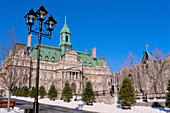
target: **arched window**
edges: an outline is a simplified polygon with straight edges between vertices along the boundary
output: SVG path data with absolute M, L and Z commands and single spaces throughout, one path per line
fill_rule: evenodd
M 66 42 L 68 42 L 68 36 L 66 36 Z
M 91 67 L 91 63 L 89 63 L 90 68 Z
M 42 59 L 42 56 L 40 54 L 40 59 Z

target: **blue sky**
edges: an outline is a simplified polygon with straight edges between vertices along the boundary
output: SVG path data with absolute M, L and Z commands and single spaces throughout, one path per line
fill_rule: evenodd
M 91 49 L 95 47 L 97 48 L 97 57 L 102 57 L 106 58 L 107 63 L 110 67 L 112 72 L 120 70 L 128 56 L 128 52 L 131 51 L 141 60 L 143 53 L 146 49 L 146 44 L 150 45 L 149 51 L 151 52 L 157 47 L 166 53 L 170 52 L 170 0 L 59 0 L 2 0 L 0 6 L 0 35 L 7 34 L 12 25 L 15 28 L 17 37 L 19 38 L 21 43 L 27 43 L 28 28 L 25 23 L 24 16 L 32 7 L 36 12 L 42 4 L 49 13 L 48 16 L 51 14 L 58 23 L 55 29 L 52 34 L 52 39 L 50 40 L 43 38 L 41 44 L 54 46 L 58 47 L 60 39 L 59 38 L 59 33 L 62 28 L 64 24 L 64 17 L 67 16 L 67 24 L 70 29 L 71 33 L 71 41 L 73 50 L 84 51 L 84 53 L 87 48 L 88 53 L 92 53 Z M 32 38 L 32 46 L 38 42 L 38 37 L 34 35 Z M 38 28 L 38 23 L 34 24 L 34 28 Z

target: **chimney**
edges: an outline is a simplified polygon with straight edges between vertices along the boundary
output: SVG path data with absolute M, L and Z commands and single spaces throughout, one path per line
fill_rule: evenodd
M 92 49 L 92 55 L 94 60 L 96 60 L 96 47 Z
M 32 34 L 29 34 L 28 36 L 27 49 L 29 51 L 31 47 L 31 38 Z

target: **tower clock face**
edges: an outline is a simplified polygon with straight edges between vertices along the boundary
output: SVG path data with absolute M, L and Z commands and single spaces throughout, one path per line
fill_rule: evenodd
M 74 58 L 70 57 L 70 61 L 73 61 L 73 59 Z

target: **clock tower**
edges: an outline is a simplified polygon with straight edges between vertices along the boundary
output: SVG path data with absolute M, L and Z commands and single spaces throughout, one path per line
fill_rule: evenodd
M 62 55 L 66 52 L 71 50 L 72 47 L 70 39 L 71 34 L 70 30 L 67 25 L 66 22 L 66 15 L 65 17 L 65 23 L 63 27 L 60 32 L 60 42 L 59 46 L 61 49 L 61 55 Z

